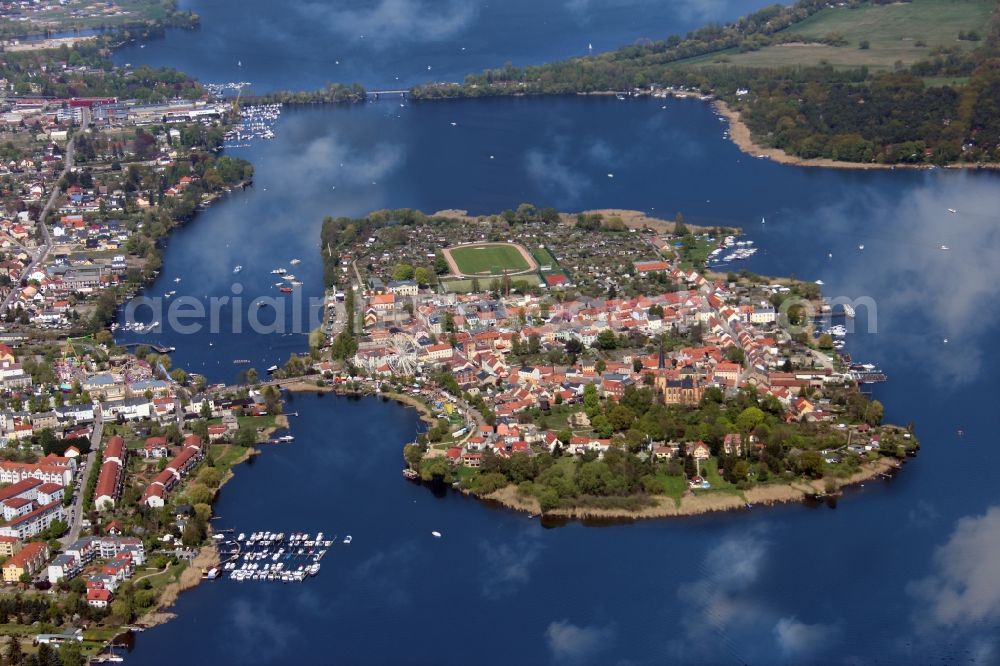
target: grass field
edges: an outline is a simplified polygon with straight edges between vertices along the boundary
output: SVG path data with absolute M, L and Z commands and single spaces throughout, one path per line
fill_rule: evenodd
M 467 275 L 481 275 L 485 276 L 502 275 L 506 269 L 509 274 L 529 270 L 531 267 L 516 246 L 508 244 L 488 244 L 486 245 L 470 245 L 450 249 L 450 253 L 461 273 Z
M 444 278 L 438 280 L 445 292 L 456 293 L 466 293 L 472 291 L 472 279 L 462 278 Z M 523 275 L 511 276 L 512 283 L 524 281 L 534 285 L 540 284 L 539 278 L 534 274 L 525 274 Z M 493 279 L 492 277 L 484 277 L 479 280 L 480 284 L 480 289 L 488 289 Z
M 544 247 L 539 247 L 532 251 L 532 255 L 541 267 L 548 266 L 550 271 L 559 267 L 559 265 L 554 256 Z
M 713 65 L 723 58 L 730 65 L 770 67 L 815 65 L 825 62 L 837 67 L 852 67 L 867 66 L 873 69 L 892 69 L 897 62 L 909 65 L 926 58 L 933 49 L 943 46 L 973 49 L 982 42 L 958 40 L 959 31 L 976 31 L 984 39 L 988 31 L 991 12 L 997 5 L 996 0 L 912 0 L 914 2 L 856 8 L 835 7 L 823 10 L 804 21 L 789 28 L 784 32 L 813 38 L 840 35 L 847 41 L 847 45 L 837 47 L 818 44 L 790 44 L 770 46 L 755 52 L 715 54 L 685 61 L 685 64 Z M 859 48 L 863 40 L 869 43 L 869 49 Z

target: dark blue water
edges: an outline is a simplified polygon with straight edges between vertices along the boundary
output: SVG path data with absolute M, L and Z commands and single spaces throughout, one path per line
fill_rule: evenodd
M 180 596 L 177 620 L 141 635 L 129 661 L 140 663 L 289 663 L 774 663 L 997 664 L 1000 611 L 1000 512 L 996 492 L 995 380 L 1000 364 L 994 352 L 1000 290 L 1000 179 L 989 173 L 945 171 L 850 171 L 794 168 L 745 156 L 722 137 L 723 126 L 705 105 L 691 101 L 627 101 L 563 98 L 407 104 L 387 100 L 361 108 L 286 111 L 274 141 L 239 151 L 257 165 L 256 186 L 214 206 L 170 239 L 163 275 L 151 295 L 231 296 L 238 278 L 243 299 L 276 294 L 270 270 L 298 256 L 303 298 L 321 294 L 318 230 L 323 215 L 358 215 L 381 207 L 456 208 L 487 214 L 528 201 L 565 210 L 622 206 L 670 216 L 679 210 L 693 223 L 741 225 L 762 249 L 748 269 L 824 280 L 826 295 L 872 300 L 849 344 L 856 359 L 879 361 L 891 380 L 875 389 L 890 421 L 914 424 L 925 446 L 894 481 L 871 483 L 851 492 L 835 509 L 795 505 L 703 518 L 596 527 L 574 523 L 555 529 L 450 493 L 440 497 L 400 478 L 400 447 L 417 429 L 415 413 L 382 401 L 299 396 L 289 403 L 296 443 L 268 449 L 223 489 L 217 507 L 222 528 L 353 533 L 354 544 L 330 552 L 318 577 L 303 585 L 215 582 Z M 148 336 L 178 347 L 173 363 L 222 381 L 243 370 L 232 359 L 250 359 L 261 369 L 306 346 L 305 335 L 233 335 L 226 324 L 218 334 Z M 321 81 L 325 67 L 276 58 L 296 81 Z M 236 39 L 229 24 L 208 29 L 215 6 L 195 8 L 206 17 L 204 39 Z M 402 40 L 392 54 L 419 53 L 428 45 Z M 264 10 L 231 16 L 237 24 L 263 21 Z M 534 58 L 531 41 L 508 46 Z M 566 3 L 537 9 L 565 16 Z M 684 3 L 727 11 L 730 3 Z M 441 37 L 453 53 L 462 39 Z M 271 39 L 259 26 L 250 35 Z
M 992 353 L 998 291 L 998 178 L 989 173 L 905 170 L 866 172 L 794 168 L 747 157 L 725 140 L 710 107 L 694 102 L 582 100 L 570 98 L 399 105 L 387 101 L 352 110 L 291 111 L 280 123 L 276 140 L 248 151 L 258 168 L 257 186 L 210 209 L 172 239 L 158 291 L 207 282 L 191 293 L 231 290 L 231 265 L 241 262 L 246 293 L 268 293 L 271 266 L 297 255 L 306 294 L 319 293 L 318 228 L 323 214 L 358 214 L 381 207 L 464 208 L 484 214 L 525 201 L 567 209 L 629 207 L 670 214 L 679 209 L 695 224 L 740 224 L 764 250 L 747 266 L 756 271 L 824 280 L 827 295 L 874 299 L 874 311 L 859 310 L 858 331 L 849 344 L 856 357 L 880 362 L 892 379 L 875 390 L 891 422 L 914 423 L 925 447 L 894 482 L 867 484 L 832 509 L 791 506 L 723 516 L 592 529 L 578 524 L 548 531 L 526 518 L 451 495 L 440 498 L 399 478 L 400 446 L 414 432 L 415 415 L 393 405 L 314 396 L 293 399 L 295 445 L 269 449 L 220 493 L 220 524 L 244 529 L 350 531 L 357 540 L 327 561 L 319 578 L 299 587 L 214 582 L 181 597 L 177 621 L 142 635 L 133 658 L 142 663 L 171 663 L 175 642 L 205 632 L 198 657 L 228 663 L 284 663 L 292 653 L 320 663 L 376 663 L 543 662 L 831 663 L 846 660 L 935 663 L 947 656 L 961 663 L 986 663 L 1000 605 L 995 553 L 1000 526 L 994 486 L 999 457 L 991 433 L 998 359 Z M 221 335 L 163 337 L 179 347 L 174 363 L 226 380 L 238 370 L 229 360 L 246 356 L 262 367 L 304 343 L 304 337 Z
M 176 67 L 206 82 L 251 82 L 255 91 L 316 89 L 330 82 L 359 82 L 370 88 L 395 89 L 429 81 L 459 81 L 470 72 L 511 63 L 517 65 L 534 64 L 587 54 L 590 45 L 596 54 L 645 39 L 662 39 L 673 33 L 683 34 L 710 21 L 727 21 L 771 3 L 761 0 L 556 0 L 541 2 L 530 0 L 289 0 L 278 2 L 255 0 L 181 0 L 180 7 L 198 12 L 203 22 L 199 31 L 171 31 L 165 39 L 130 46 L 114 55 L 116 63 L 146 64 Z

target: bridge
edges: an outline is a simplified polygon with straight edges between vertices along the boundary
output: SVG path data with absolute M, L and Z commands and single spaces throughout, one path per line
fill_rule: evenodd
M 383 96 L 398 96 L 405 99 L 409 92 L 409 90 L 402 89 L 404 90 L 375 90 L 367 91 L 367 96 L 376 99 L 376 100 Z
M 176 351 L 176 347 L 171 347 L 148 343 L 133 342 L 135 343 L 128 343 L 117 345 L 126 348 L 134 348 L 140 346 L 145 346 L 159 354 L 164 354 Z

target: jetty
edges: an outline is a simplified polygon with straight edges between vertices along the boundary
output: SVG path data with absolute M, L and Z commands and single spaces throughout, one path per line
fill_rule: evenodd
M 220 554 L 224 554 L 221 575 L 227 574 L 230 579 L 240 582 L 249 581 L 280 582 L 302 582 L 308 577 L 317 576 L 321 567 L 320 562 L 331 547 L 337 543 L 337 537 L 327 538 L 321 531 L 314 536 L 304 532 L 293 532 L 289 533 L 264 531 L 247 534 L 241 533 L 232 541 L 226 541 L 220 544 Z M 351 536 L 344 538 L 343 544 L 350 544 Z

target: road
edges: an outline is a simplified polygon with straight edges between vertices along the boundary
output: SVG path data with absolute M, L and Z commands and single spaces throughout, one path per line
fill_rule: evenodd
M 73 481 L 79 489 L 76 493 L 76 498 L 71 507 L 72 517 L 69 532 L 59 540 L 64 546 L 75 542 L 79 537 L 82 527 L 83 513 L 83 497 L 87 478 L 96 463 L 97 452 L 100 447 L 103 429 L 103 419 L 98 413 L 95 417 L 93 432 L 91 438 L 91 449 L 86 458 L 86 467 L 83 472 L 77 474 L 77 479 Z
M 40 251 L 24 270 L 20 278 L 21 281 L 25 280 L 37 266 L 45 260 L 52 247 L 52 243 L 48 229 L 45 223 L 46 216 L 61 194 L 57 179 L 54 184 L 48 200 L 40 214 L 38 222 L 43 236 L 43 245 L 40 247 Z M 72 139 L 68 141 L 65 157 L 65 165 L 60 177 L 68 173 L 74 164 L 74 144 Z M 15 285 L 0 304 L 0 315 L 5 313 L 13 300 L 20 290 Z

